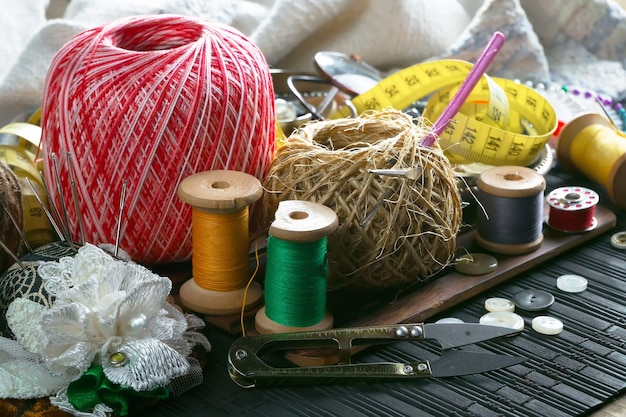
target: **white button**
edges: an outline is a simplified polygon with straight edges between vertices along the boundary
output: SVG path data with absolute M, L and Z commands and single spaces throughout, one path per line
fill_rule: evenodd
M 515 304 L 510 300 L 504 298 L 495 297 L 489 298 L 485 300 L 485 304 L 484 305 L 486 310 L 490 312 L 504 311 L 509 312 L 513 312 L 515 309 Z
M 626 232 L 619 232 L 612 235 L 610 242 L 612 246 L 618 249 L 626 249 Z
M 504 311 L 499 311 L 495 312 L 491 312 L 487 313 L 480 318 L 479 323 L 481 324 L 488 325 L 511 328 L 520 331 L 524 329 L 524 321 L 522 317 L 516 313 Z
M 584 292 L 587 288 L 587 279 L 581 276 L 568 274 L 567 275 L 563 275 L 557 278 L 557 282 L 556 284 L 559 289 L 566 292 L 573 293 Z
M 556 318 L 548 316 L 536 316 L 532 321 L 532 327 L 536 332 L 547 335 L 556 335 L 562 332 L 563 328 L 563 324 L 562 321 Z
M 460 319 L 455 317 L 445 317 L 447 318 L 442 318 L 436 321 L 435 323 L 440 324 L 452 323 L 456 324 L 459 323 L 464 323 L 463 320 Z

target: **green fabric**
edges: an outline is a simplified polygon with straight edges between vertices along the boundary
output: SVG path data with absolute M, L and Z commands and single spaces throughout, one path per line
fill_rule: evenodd
M 67 391 L 69 401 L 76 410 L 83 411 L 90 411 L 98 404 L 102 403 L 112 408 L 115 414 L 122 416 L 128 415 L 131 407 L 131 403 L 142 402 L 146 399 L 163 399 L 168 398 L 169 392 L 166 387 L 160 387 L 147 391 L 134 391 L 133 389 L 111 382 L 104 374 L 102 366 L 98 365 L 93 365 L 78 379 L 70 384 Z

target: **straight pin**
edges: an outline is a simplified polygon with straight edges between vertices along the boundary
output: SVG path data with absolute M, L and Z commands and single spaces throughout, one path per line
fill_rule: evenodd
M 50 200 L 50 206 L 52 210 L 51 215 L 57 220 L 50 219 L 53 225 L 57 225 L 57 229 L 59 234 L 62 238 L 63 241 L 68 241 L 67 236 L 70 230 L 66 229 L 58 209 L 51 198 Z M 40 170 L 40 175 L 44 189 L 47 195 L 51 196 L 50 191 L 45 182 L 44 175 Z M 42 207 L 46 207 L 42 203 Z
M 65 241 L 66 240 L 51 212 L 48 209 L 44 203 L 41 197 L 35 188 L 30 179 L 30 178 L 26 177 L 25 179 L 28 185 L 32 191 L 34 195 L 50 222 L 61 241 Z
M 22 228 L 19 225 L 17 221 L 8 208 L 5 203 L 4 200 L 0 200 L 0 204 L 7 215 L 20 236 L 21 239 L 28 250 L 29 252 L 33 252 L 31 247 L 27 241 L 26 237 L 23 232 Z
M 120 204 L 119 209 L 120 207 L 118 218 L 115 245 L 114 255 L 117 259 L 118 255 L 120 242 L 121 230 L 125 198 L 126 188 L 127 184 L 126 180 L 124 180 L 121 193 L 120 200 Z
M 368 172 L 374 174 L 383 176 L 398 177 L 402 177 L 406 178 L 410 180 L 416 180 L 421 174 L 421 169 L 413 168 L 406 168 L 404 169 L 369 169 Z
M 371 219 L 375 213 L 382 204 L 384 200 L 391 196 L 393 189 L 389 188 L 384 194 L 375 204 L 365 217 L 359 224 L 362 227 L 366 225 Z M 392 176 L 399 177 L 407 175 L 405 169 L 368 169 L 368 172 L 374 174 Z M 387 163 L 389 166 L 393 166 L 397 161 L 395 157 L 388 160 Z M 415 179 L 419 178 L 419 173 L 410 173 L 411 176 L 415 175 Z M 413 169 L 416 171 L 418 169 Z
M 16 255 L 12 253 L 8 247 L 0 240 L 0 247 L 17 263 L 23 271 L 25 268 L 25 266 Z
M 81 243 L 83 246 L 85 243 L 85 236 L 84 227 L 82 219 L 82 216 L 78 199 L 78 195 L 76 186 L 71 157 L 71 153 L 69 151 L 66 155 L 67 159 L 68 173 L 70 180 L 72 195 L 76 212 L 76 215 L 79 227 Z
M 60 174 L 58 163 L 55 152 L 51 156 L 53 168 L 53 172 L 55 179 L 58 194 L 65 225 L 65 229 L 67 233 L 67 241 L 71 247 L 73 244 L 71 236 L 70 225 L 67 210 L 65 205 L 63 192 L 61 187 Z
M 609 114 L 606 109 L 600 98 L 597 95 L 596 98 L 595 97 L 597 103 L 602 110 L 602 111 L 612 126 L 617 130 L 619 130 L 616 125 L 614 121 Z
M 389 188 L 385 193 L 376 203 L 372 208 L 367 214 L 363 220 L 358 224 L 362 227 L 369 222 L 377 210 L 388 197 L 390 197 L 393 192 L 393 188 Z

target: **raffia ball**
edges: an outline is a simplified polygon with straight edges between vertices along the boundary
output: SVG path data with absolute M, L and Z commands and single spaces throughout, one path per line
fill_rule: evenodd
M 339 229 L 328 238 L 329 275 L 327 280 L 329 290 L 345 287 L 364 289 L 385 288 L 423 282 L 451 261 L 462 216 L 460 197 L 454 172 L 439 147 L 421 147 L 420 141 L 426 133 L 425 126 L 416 125 L 411 117 L 399 111 L 390 110 L 368 114 L 358 118 L 313 122 L 294 132 L 279 150 L 264 184 L 268 192 L 264 195 L 265 220 L 270 221 L 279 201 L 292 199 L 313 201 L 327 206 L 335 211 L 339 219 Z M 416 169 L 420 174 L 415 178 L 385 176 L 369 173 L 370 169 Z
M 125 18 L 78 34 L 56 54 L 47 75 L 42 113 L 42 136 L 46 181 L 49 189 L 56 190 L 57 184 L 53 156 L 58 160 L 58 175 L 65 200 L 72 201 L 71 174 L 75 175 L 80 211 L 75 210 L 74 204 L 65 204 L 74 240 L 81 238 L 78 216 L 82 217 L 85 239 L 93 244 L 114 243 L 116 236 L 118 219 L 122 219 L 120 247 L 137 262 L 145 264 L 167 263 L 188 260 L 191 256 L 191 207 L 178 199 L 176 190 L 182 179 L 197 172 L 218 169 L 242 171 L 263 179 L 275 152 L 274 94 L 270 70 L 261 51 L 248 39 L 232 27 L 198 18 L 172 15 L 151 15 Z M 120 204 L 124 182 L 126 186 L 123 211 Z M 59 193 L 53 193 L 52 200 L 60 207 Z
M 23 226 L 23 208 L 21 198 L 21 189 L 14 173 L 5 163 L 0 161 L 0 198 L 2 205 L 6 208 L 21 229 Z M 4 244 L 10 250 L 13 255 L 18 256 L 22 242 L 20 235 L 20 230 L 17 229 L 11 218 L 7 214 L 5 210 L 0 210 L 0 238 Z M 0 247 L 0 274 L 6 270 L 13 263 L 13 259 L 5 254 L 3 249 Z

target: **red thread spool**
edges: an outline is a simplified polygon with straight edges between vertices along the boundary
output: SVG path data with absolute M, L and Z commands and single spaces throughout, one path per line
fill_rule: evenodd
M 171 15 L 132 16 L 80 33 L 70 40 L 55 56 L 47 76 L 42 111 L 43 147 L 46 181 L 50 190 L 56 190 L 50 159 L 53 152 L 64 162 L 66 153 L 71 153 L 86 238 L 90 243 L 109 243 L 115 240 L 122 183 L 127 180 L 127 188 L 120 245 L 135 261 L 146 264 L 182 261 L 191 258 L 191 207 L 176 197 L 177 188 L 182 179 L 198 172 L 221 169 L 236 170 L 263 179 L 275 151 L 274 93 L 269 67 L 259 49 L 240 33 L 231 27 L 197 18 Z M 71 202 L 72 191 L 66 163 L 62 163 L 59 174 L 64 198 Z M 80 237 L 75 204 L 66 204 L 74 240 Z M 59 207 L 60 197 L 53 193 L 52 197 Z
M 547 224 L 555 230 L 566 232 L 581 232 L 591 230 L 597 225 L 597 221 L 594 216 L 595 212 L 595 208 L 599 201 L 599 195 L 592 190 L 582 187 L 573 186 L 558 188 L 549 193 L 546 200 L 550 207 Z

